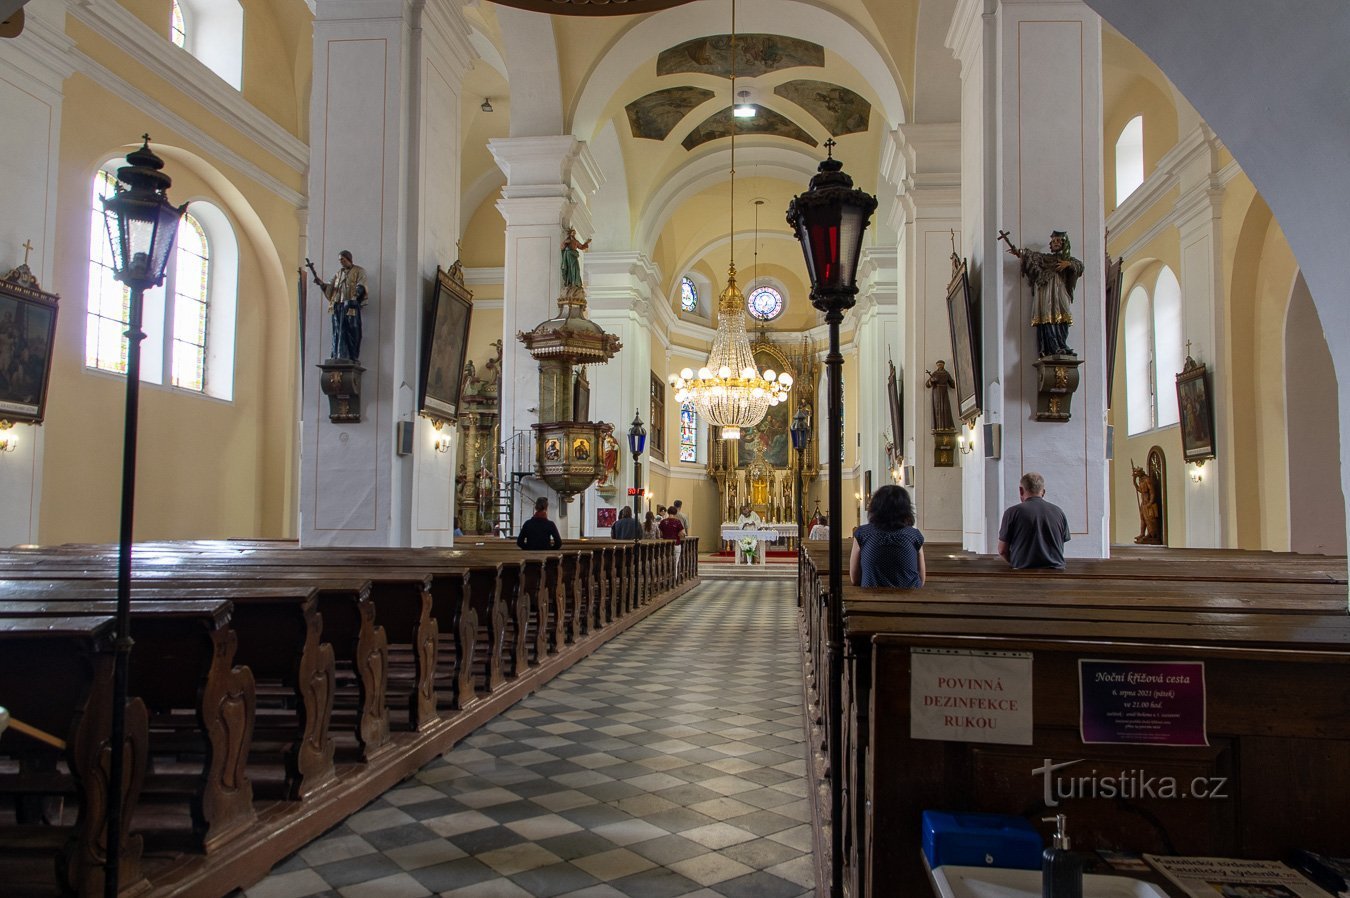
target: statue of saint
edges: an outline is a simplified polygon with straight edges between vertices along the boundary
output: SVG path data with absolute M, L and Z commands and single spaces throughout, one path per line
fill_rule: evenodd
M 565 295 L 581 288 L 582 284 L 580 265 L 580 252 L 588 250 L 591 241 L 580 242 L 577 238 L 575 229 L 568 227 L 567 234 L 561 246 L 561 259 L 562 287 Z
M 1134 541 L 1138 544 L 1147 544 L 1158 545 L 1162 544 L 1161 523 L 1161 509 L 1159 499 L 1160 485 L 1159 478 L 1153 471 L 1146 471 L 1131 462 L 1133 483 L 1136 490 L 1141 522 L 1141 531 Z
M 322 290 L 328 302 L 332 326 L 332 350 L 330 358 L 358 361 L 362 337 L 362 312 L 368 300 L 365 269 L 354 264 L 351 251 L 344 250 L 339 253 L 340 268 L 327 284 L 318 274 L 312 263 L 307 261 L 315 282 Z
M 932 390 L 932 428 L 934 432 L 956 430 L 949 394 L 955 383 L 951 373 L 946 369 L 944 360 L 937 360 L 934 371 L 927 372 L 926 386 Z
M 1068 331 L 1073 322 L 1070 307 L 1077 281 L 1083 274 L 1084 266 L 1082 261 L 1072 257 L 1070 242 L 1066 231 L 1053 231 L 1049 239 L 1049 252 L 1042 253 L 1018 248 L 1011 243 L 1006 231 L 1000 231 L 999 236 L 1008 246 L 1007 252 L 1019 258 L 1023 275 L 1031 285 L 1033 294 L 1033 311 L 1032 324 L 1037 330 L 1038 352 L 1041 357 L 1057 355 L 1077 355 L 1067 344 Z

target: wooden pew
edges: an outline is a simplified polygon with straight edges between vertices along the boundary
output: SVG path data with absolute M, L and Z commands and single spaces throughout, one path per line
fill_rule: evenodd
M 50 617 L 0 618 L 0 700 L 13 717 L 65 741 L 63 755 L 75 787 L 80 810 L 74 827 L 21 827 L 0 839 L 0 857 L 8 883 L 21 882 L 32 863 L 54 864 L 57 882 L 65 893 L 96 897 L 104 893 L 106 806 L 102 792 L 106 781 L 107 749 L 111 729 L 113 661 L 112 646 L 113 618 L 109 616 Z M 122 797 L 122 838 L 119 882 L 120 894 L 133 895 L 147 886 L 141 869 L 142 839 L 127 827 L 135 812 L 145 773 L 149 718 L 144 703 L 132 697 L 126 704 L 125 790 Z M 61 791 L 60 777 L 43 776 L 40 771 L 55 769 L 53 749 L 11 729 L 0 743 L 0 754 L 15 758 L 27 772 L 18 777 L 25 787 L 39 794 Z M 50 882 L 50 874 L 38 874 L 39 880 Z
M 176 711 L 192 712 L 200 738 L 192 740 L 189 751 L 202 755 L 186 789 L 189 795 L 190 849 L 208 852 L 254 822 L 253 787 L 245 767 L 253 734 L 256 693 L 252 671 L 233 665 L 238 640 L 230 625 L 231 600 L 215 598 L 219 590 L 193 590 L 171 587 L 161 590 L 139 590 L 132 608 L 132 634 L 137 648 L 130 654 L 129 693 L 144 702 L 151 714 L 166 718 Z M 0 581 L 0 619 L 111 616 L 116 612 L 116 586 L 82 582 Z M 178 735 L 157 722 L 152 726 L 149 750 L 153 756 L 174 756 L 182 749 Z M 152 767 L 145 794 L 179 791 L 172 783 L 160 786 L 157 781 L 175 777 L 157 777 Z

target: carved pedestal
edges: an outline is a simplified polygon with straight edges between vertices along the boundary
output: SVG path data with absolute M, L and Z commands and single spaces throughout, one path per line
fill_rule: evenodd
M 1078 387 L 1080 378 L 1078 368 L 1084 363 L 1078 357 L 1070 355 L 1051 355 L 1042 357 L 1032 364 L 1037 369 L 1037 404 L 1035 419 L 1039 421 L 1066 422 L 1070 420 L 1070 404 L 1072 395 Z
M 321 379 L 321 391 L 328 397 L 330 405 L 330 421 L 334 423 L 357 423 L 361 422 L 360 407 L 360 385 L 361 375 L 366 369 L 356 361 L 350 359 L 328 358 L 318 365 L 322 372 Z
M 934 442 L 934 467 L 954 467 L 955 463 L 956 436 L 959 431 L 955 429 L 936 429 L 932 431 Z

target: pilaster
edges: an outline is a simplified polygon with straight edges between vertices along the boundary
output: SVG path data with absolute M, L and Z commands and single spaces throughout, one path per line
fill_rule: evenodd
M 1072 535 L 1066 555 L 1102 558 L 1108 551 L 1104 317 L 1102 310 L 1104 244 L 1101 161 L 1101 24 L 1096 14 L 1078 0 L 961 0 L 947 38 L 962 66 L 962 185 L 962 217 L 970 251 L 972 285 L 980 302 L 985 422 L 1003 424 L 1001 458 L 979 460 L 983 452 L 973 453 L 963 472 L 965 547 L 982 552 L 995 552 L 1002 510 L 1017 501 L 1017 482 L 1023 471 L 1039 471 L 1047 477 L 1049 499 L 1065 509 Z M 1006 228 L 1020 247 L 1045 252 L 1051 230 L 1068 230 L 1074 254 L 1086 267 L 1077 284 L 1069 342 L 1083 362 L 1069 422 L 1036 422 L 1036 337 L 1031 324 L 1031 294 L 1016 259 L 1005 254 L 995 238 L 999 228 Z
M 56 229 L 57 187 L 64 81 L 75 71 L 67 58 L 75 43 L 64 34 L 65 0 L 38 0 L 27 5 L 25 30 L 18 37 L 0 41 L 0 105 L 7 113 L 0 142 L 0 155 L 7 161 L 0 179 L 0 191 L 5 197 L 5 214 L 0 222 L 0 276 L 25 261 L 24 243 L 32 243 L 27 265 L 45 290 L 53 287 Z M 0 516 L 0 546 L 38 542 L 39 534 L 43 457 L 43 426 L 18 424 L 0 434 L 0 440 L 9 440 L 10 450 L 0 454 L 0 504 L 7 512 Z M 66 301 L 58 314 L 68 317 L 83 312 Z
M 426 421 L 417 419 L 415 387 L 419 380 L 421 309 L 437 267 L 454 261 L 458 224 L 459 86 L 470 59 L 458 11 L 396 0 L 316 0 L 309 190 L 309 254 L 322 274 L 331 277 L 345 248 L 366 271 L 370 301 L 363 316 L 361 423 L 330 423 L 315 368 L 330 341 L 328 316 L 316 288 L 311 288 L 306 327 L 301 443 L 300 528 L 302 545 L 371 545 L 450 544 L 453 523 L 454 453 L 433 452 L 434 433 Z M 400 456 L 395 443 L 398 422 L 414 422 L 414 453 Z

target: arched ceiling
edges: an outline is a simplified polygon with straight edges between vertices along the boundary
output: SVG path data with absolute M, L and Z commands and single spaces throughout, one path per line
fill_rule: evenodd
M 557 128 L 549 108 L 561 100 L 562 127 L 603 155 L 606 185 L 591 206 L 596 233 L 607 250 L 644 252 L 656 263 L 671 298 L 684 272 L 698 270 L 721 287 L 725 282 L 730 233 L 731 125 L 736 123 L 737 256 L 752 255 L 752 196 L 762 196 L 760 264 L 782 270 L 776 283 L 789 292 L 789 310 L 773 326 L 814 326 L 817 318 L 806 302 L 799 251 L 782 217 L 789 198 L 803 190 L 824 154 L 821 144 L 830 138 L 860 188 L 876 192 L 882 146 L 890 130 L 906 120 L 910 90 L 899 73 L 914 72 L 920 3 L 944 7 L 936 14 L 949 17 L 950 0 L 736 0 L 736 88 L 731 82 L 731 0 L 707 0 L 645 7 L 643 15 L 618 14 L 643 7 L 640 0 L 607 4 L 516 0 L 505 4 L 477 2 L 468 7 L 474 43 L 488 43 L 497 50 L 478 62 L 466 81 L 462 117 L 464 127 L 463 220 L 494 221 L 483 213 L 504 179 L 476 143 L 504 133 L 508 114 L 512 136 Z M 513 98 L 511 88 L 538 83 L 540 66 L 557 66 L 556 80 Z M 733 119 L 730 107 L 739 99 L 757 107 L 754 119 Z M 504 114 L 479 112 L 483 93 Z M 751 258 L 737 258 L 745 285 Z M 520 11 L 549 9 L 551 17 Z

